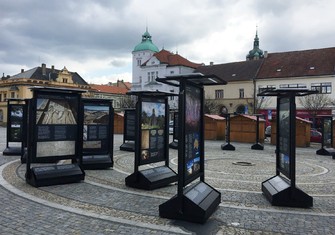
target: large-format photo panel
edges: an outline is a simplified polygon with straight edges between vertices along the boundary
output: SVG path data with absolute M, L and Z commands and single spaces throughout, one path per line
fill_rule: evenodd
M 86 101 L 88 102 L 84 102 L 84 108 L 83 143 L 83 153 L 105 154 L 109 153 L 110 143 L 110 137 L 111 139 L 110 132 L 110 112 L 111 112 L 109 103 L 96 102 L 92 102 Z
M 22 142 L 23 138 L 22 139 L 23 123 L 23 119 L 24 105 L 20 104 L 10 104 L 8 105 L 9 119 L 8 118 L 9 126 L 9 136 L 7 137 L 9 142 Z
M 157 162 L 165 160 L 166 156 L 166 142 L 167 136 L 166 129 L 166 105 L 164 99 L 143 99 L 142 102 L 141 119 L 140 124 L 141 122 L 140 134 L 141 132 L 141 144 L 140 149 L 141 153 L 139 161 L 139 165 L 142 165 L 150 163 Z
M 202 146 L 201 147 L 202 139 L 202 132 L 201 119 L 202 109 L 201 105 L 202 99 L 202 94 L 201 89 L 195 86 L 185 86 L 185 106 L 184 110 L 185 112 L 184 116 L 185 118 L 185 129 L 184 142 L 185 146 L 184 151 L 184 186 L 200 176 L 203 171 L 201 164 L 201 158 L 204 156 L 201 156 Z
M 36 130 L 36 154 L 32 157 L 41 158 L 56 158 L 63 159 L 76 157 L 76 141 L 78 138 L 78 98 L 76 95 L 66 94 L 68 95 L 47 94 L 43 92 L 38 92 L 35 100 L 36 110 L 36 118 L 35 122 Z
M 290 115 L 292 115 L 290 112 L 290 97 L 282 97 L 284 98 L 280 98 L 279 105 L 279 124 L 278 128 L 279 136 L 279 142 L 278 163 L 277 167 L 280 172 L 290 179 L 291 177 L 290 167 L 291 163 L 291 157 L 292 157 L 290 152 L 291 146 L 291 139 L 290 132 L 291 128 L 290 119 Z

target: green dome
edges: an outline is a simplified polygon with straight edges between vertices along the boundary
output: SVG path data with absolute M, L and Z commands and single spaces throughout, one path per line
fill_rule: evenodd
M 133 52 L 140 51 L 149 50 L 154 52 L 158 52 L 159 50 L 156 45 L 153 44 L 151 38 L 151 36 L 147 30 L 146 31 L 142 36 L 142 42 L 137 45 L 134 49 Z

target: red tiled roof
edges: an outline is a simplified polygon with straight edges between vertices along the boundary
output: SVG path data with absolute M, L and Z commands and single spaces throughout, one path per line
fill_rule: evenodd
M 225 120 L 225 118 L 218 115 L 210 114 L 205 114 L 206 117 L 216 120 Z
M 90 84 L 91 87 L 99 92 L 105 93 L 116 94 L 125 94 L 130 90 L 125 88 L 115 86 L 103 85 Z
M 166 64 L 169 66 L 183 66 L 192 68 L 196 68 L 202 65 L 203 64 L 194 63 L 181 56 L 178 54 L 174 54 L 164 49 L 154 54 L 153 56 L 157 58 L 162 64 Z M 145 62 L 144 65 L 146 64 Z
M 262 66 L 257 76 L 258 79 L 267 78 L 280 78 L 293 77 L 314 76 L 327 75 L 334 74 L 335 58 L 335 47 L 331 48 L 315 49 L 310 50 L 295 51 L 276 53 L 269 53 Z

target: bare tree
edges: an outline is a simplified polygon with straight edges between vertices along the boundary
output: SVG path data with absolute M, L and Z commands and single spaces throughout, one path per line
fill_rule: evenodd
M 127 95 L 123 97 L 120 100 L 120 106 L 122 109 L 131 108 L 135 108 L 136 100 L 134 97 Z
M 252 93 L 251 98 L 247 98 L 246 100 L 248 104 L 252 109 L 250 109 L 249 113 L 251 112 L 255 114 L 259 113 L 259 110 L 265 108 L 267 106 L 270 97 L 262 96 L 258 96 L 253 94 Z
M 220 104 L 216 101 L 214 99 L 206 98 L 204 102 L 204 109 L 205 113 L 210 114 L 216 114 L 220 113 Z
M 334 101 L 329 95 L 321 93 L 317 93 L 319 94 L 314 94 L 306 96 L 300 97 L 299 102 L 300 100 L 300 103 L 307 111 L 312 117 L 313 119 L 313 124 L 315 123 L 315 119 L 317 115 L 320 110 L 323 110 L 330 106 L 334 103 Z

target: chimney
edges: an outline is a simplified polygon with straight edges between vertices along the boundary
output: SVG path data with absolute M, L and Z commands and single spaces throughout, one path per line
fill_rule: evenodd
M 24 73 L 24 69 L 21 69 L 21 73 Z
M 42 75 L 45 76 L 46 74 L 46 64 L 42 63 Z
M 213 66 L 214 64 L 214 62 L 210 62 L 210 66 Z
M 264 58 L 267 58 L 268 56 L 268 51 L 264 51 Z

